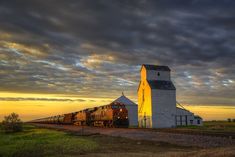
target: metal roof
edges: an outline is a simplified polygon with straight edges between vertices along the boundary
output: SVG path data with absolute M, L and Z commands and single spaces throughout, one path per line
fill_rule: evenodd
M 176 106 L 177 111 L 178 110 L 181 110 L 192 113 L 193 115 L 193 113 L 186 109 L 182 108 Z
M 113 101 L 115 102 L 119 102 L 124 104 L 125 105 L 138 105 L 132 101 L 125 96 L 124 95 L 124 94 L 115 100 Z
M 175 86 L 174 85 L 171 81 L 156 80 L 147 80 L 148 84 L 150 85 L 151 89 L 156 89 L 171 90 L 176 90 Z
M 193 117 L 196 119 L 202 119 L 200 116 L 196 115 Z
M 141 65 L 143 66 L 148 70 L 152 70 L 165 71 L 171 71 L 169 67 L 168 66 L 154 65 L 146 64 Z

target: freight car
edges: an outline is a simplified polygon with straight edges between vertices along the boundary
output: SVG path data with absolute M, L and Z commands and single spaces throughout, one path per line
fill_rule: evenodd
M 63 120 L 61 124 L 73 124 L 74 122 L 74 118 L 77 113 L 78 112 L 73 112 L 75 113 L 70 113 L 64 114 L 64 116 Z
M 45 118 L 37 119 L 30 122 L 37 123 L 52 124 L 73 124 L 74 120 L 74 116 L 78 113 L 76 112 L 72 112 L 74 113 L 69 113 L 61 115 L 53 116 Z

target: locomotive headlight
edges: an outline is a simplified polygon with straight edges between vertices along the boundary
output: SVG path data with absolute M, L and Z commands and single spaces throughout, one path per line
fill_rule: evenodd
M 117 118 L 120 119 L 120 117 Z
M 127 119 L 128 119 L 127 115 L 126 118 Z
M 122 109 L 120 109 L 120 112 L 122 112 Z

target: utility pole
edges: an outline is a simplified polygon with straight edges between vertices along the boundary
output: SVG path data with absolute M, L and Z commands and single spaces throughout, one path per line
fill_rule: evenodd
M 146 119 L 147 121 L 146 115 L 146 111 L 144 114 L 144 128 L 146 128 Z

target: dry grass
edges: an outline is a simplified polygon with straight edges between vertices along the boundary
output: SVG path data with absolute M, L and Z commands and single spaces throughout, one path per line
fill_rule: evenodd
M 217 132 L 225 132 L 223 133 L 230 132 L 235 132 L 235 122 L 219 121 L 207 121 L 203 123 L 203 126 L 188 126 L 176 128 L 179 130 L 184 129 L 190 129 L 196 131 L 200 131 Z

